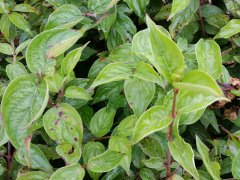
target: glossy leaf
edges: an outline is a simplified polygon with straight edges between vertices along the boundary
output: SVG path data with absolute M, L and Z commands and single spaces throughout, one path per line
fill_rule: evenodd
M 135 144 L 142 139 L 147 136 L 157 131 L 159 131 L 165 128 L 171 123 L 172 119 L 167 111 L 164 107 L 158 106 L 154 106 L 143 113 L 137 122 L 136 126 L 135 127 L 133 137 L 131 141 L 132 144 Z
M 6 131 L 9 138 L 12 144 L 17 148 L 24 145 L 25 138 L 27 138 L 30 131 L 29 127 L 31 123 L 37 120 L 43 112 L 47 104 L 49 95 L 48 94 L 48 88 L 46 82 L 37 83 L 35 78 L 31 76 L 21 76 L 16 78 L 9 84 L 3 97 L 1 106 L 3 119 L 4 121 Z
M 234 178 L 239 179 L 240 177 L 240 171 L 239 173 L 240 169 L 240 152 L 239 150 L 235 157 L 232 164 L 232 169 L 231 167 L 232 173 Z
M 88 8 L 94 12 L 98 14 L 101 14 L 105 12 L 112 7 L 119 1 L 115 0 L 89 0 L 88 3 Z
M 24 18 L 21 14 L 14 12 L 12 12 L 9 16 L 10 21 L 17 27 L 22 30 L 25 31 L 31 35 L 32 34 L 30 25 L 29 24 Z
M 101 137 L 107 134 L 111 128 L 113 124 L 113 120 L 116 113 L 116 110 L 114 108 L 110 107 L 105 107 L 96 112 L 91 120 L 90 125 L 90 129 L 93 134 L 97 137 Z
M 83 133 L 83 127 L 81 118 L 77 111 L 71 105 L 64 103 L 61 104 L 56 106 L 50 109 L 44 114 L 43 118 L 43 122 L 44 128 L 46 132 L 49 136 L 52 139 L 58 142 L 58 144 L 63 144 L 68 143 L 74 145 L 75 147 L 79 147 L 81 145 Z
M 85 170 L 82 168 L 80 164 L 73 164 L 75 165 L 71 165 L 60 168 L 55 171 L 51 176 L 49 180 L 53 180 L 64 179 L 74 180 L 76 179 L 81 180 L 83 179 L 85 174 Z
M 188 72 L 181 81 L 181 82 L 172 84 L 174 87 L 179 89 L 182 90 L 194 92 L 202 93 L 209 96 L 223 97 L 223 92 L 213 78 L 203 71 L 199 70 L 193 70 L 189 72 Z
M 211 40 L 206 40 L 200 39 L 196 45 L 195 47 L 196 55 L 198 63 L 198 68 L 206 72 L 210 75 L 215 79 L 218 79 L 222 73 L 222 63 L 221 50 L 219 46 L 215 41 Z
M 38 14 L 38 10 L 31 6 L 32 5 L 26 4 L 19 4 L 15 6 L 13 10 L 13 11 L 20 12 L 34 13 Z
M 117 151 L 108 150 L 103 153 L 97 156 L 92 158 L 88 161 L 87 168 L 92 171 L 95 172 L 106 172 L 111 170 L 117 167 L 120 163 L 123 158 L 124 154 L 116 152 Z
M 79 8 L 71 4 L 67 4 L 58 8 L 49 16 L 48 21 L 48 22 L 45 27 L 45 30 L 47 30 L 59 27 L 66 27 L 70 28 L 74 26 L 78 23 L 83 19 L 82 14 Z
M 140 61 L 137 65 L 135 74 L 133 75 L 139 78 L 144 80 L 153 82 L 161 86 L 161 87 L 165 87 L 164 83 L 162 79 L 152 67 L 151 65 L 141 62 Z
M 1 17 L 0 22 L 0 28 L 1 32 L 5 35 L 4 36 L 7 40 L 9 39 L 10 31 L 11 22 L 7 14 L 3 14 Z
M 173 140 L 168 142 L 168 144 L 171 154 L 176 161 L 188 172 L 195 178 L 193 179 L 199 179 L 199 175 L 195 165 L 194 158 L 194 154 L 191 145 L 185 142 L 184 139 L 179 136 Z
M 92 99 L 92 98 L 86 90 L 80 87 L 72 86 L 70 88 L 69 86 L 66 90 L 64 95 L 69 98 L 73 98 L 82 99 L 88 101 Z
M 80 59 L 81 56 L 84 49 L 87 45 L 88 43 L 83 46 L 79 48 L 75 49 L 68 53 L 64 59 L 63 60 L 61 64 L 61 70 L 64 75 L 69 75 L 73 70 Z
M 200 140 L 198 136 L 196 136 L 197 149 L 200 154 L 203 161 L 204 165 L 206 168 L 208 172 L 214 180 L 218 180 L 222 179 L 220 177 L 220 165 L 216 162 L 211 161 L 209 157 L 209 150 L 205 144 Z
M 141 79 L 137 77 L 133 77 L 126 80 L 124 84 L 124 92 L 127 99 L 129 105 L 133 110 L 136 115 L 139 116 L 145 111 L 152 100 L 154 96 L 155 90 L 155 84 L 149 81 L 146 81 Z
M 124 80 L 128 78 L 131 72 L 131 70 L 129 66 L 125 64 L 121 63 L 111 63 L 102 69 L 102 70 L 96 78 L 92 85 L 91 84 L 91 88 L 94 88 L 100 85 L 108 83 L 115 81 L 117 81 Z
M 109 140 L 109 146 L 108 144 L 109 149 L 117 152 L 126 153 L 131 152 L 131 147 L 130 143 L 128 139 L 124 137 L 114 136 L 112 136 Z
M 173 41 L 160 30 L 158 28 L 154 22 L 148 17 L 147 18 L 147 23 L 149 31 L 149 34 L 151 49 L 154 59 L 149 59 L 150 61 L 159 72 L 160 73 L 170 82 L 174 82 L 179 81 L 183 74 L 184 66 L 184 59 L 180 49 L 178 47 Z
M 3 122 L 2 117 L 0 112 L 0 147 L 6 143 L 7 143 L 8 139 L 7 134 L 6 134 Z
M 173 0 L 172 5 L 171 13 L 168 19 L 170 19 L 175 16 L 178 12 L 186 8 L 186 7 L 189 3 L 190 0 L 186 0 L 182 1 L 181 2 L 177 0 Z
M 122 120 L 118 126 L 117 127 L 117 133 L 121 136 L 132 136 L 133 134 L 133 130 L 134 132 L 135 125 L 138 119 L 136 115 L 131 115 Z
M 238 19 L 232 19 L 229 23 L 222 28 L 221 29 L 219 33 L 214 37 L 215 39 L 222 38 L 226 38 L 226 39 L 231 37 L 236 34 L 240 32 L 240 20 Z
M 26 55 L 26 59 L 27 65 L 31 72 L 34 73 L 41 73 L 51 75 L 54 73 L 56 63 L 54 59 L 57 56 L 63 53 L 75 43 L 83 34 L 83 32 L 71 30 L 72 29 L 52 29 L 54 30 L 45 31 L 38 35 L 32 40 L 27 49 Z

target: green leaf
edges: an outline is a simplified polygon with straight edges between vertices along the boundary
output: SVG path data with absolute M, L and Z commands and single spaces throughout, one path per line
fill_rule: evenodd
M 4 126 L 1 113 L 0 114 L 0 147 L 6 143 L 7 143 L 8 139 Z
M 219 97 L 223 97 L 223 93 L 222 91 L 216 82 L 213 78 L 203 71 L 199 70 L 193 70 L 189 72 L 188 72 L 180 82 L 173 83 L 173 86 L 178 89 L 188 91 L 200 93 L 202 93 L 208 96 L 212 95 L 213 96 Z
M 116 3 L 120 0 L 88 0 L 88 7 L 90 11 L 92 11 L 97 14 L 101 14 L 105 12 L 116 4 L 118 4 Z
M 190 0 L 182 0 L 184 1 L 173 0 L 172 5 L 171 13 L 168 19 L 170 19 L 174 17 L 177 13 L 186 8 L 187 5 L 189 4 Z
M 196 45 L 195 47 L 196 55 L 198 63 L 198 68 L 206 72 L 210 75 L 215 79 L 218 79 L 222 73 L 222 63 L 221 50 L 219 46 L 215 41 L 211 40 L 206 40 L 200 39 Z
M 13 55 L 14 54 L 14 50 L 12 46 L 6 43 L 0 43 L 0 53 L 2 53 L 8 55 Z
M 159 131 L 167 127 L 172 121 L 172 119 L 167 111 L 164 107 L 160 106 L 154 106 L 143 113 L 137 122 L 136 126 L 135 127 L 133 137 L 131 141 L 131 144 L 135 144 L 142 139 L 147 136 L 157 131 Z
M 142 180 L 156 180 L 156 179 L 153 172 L 149 169 L 148 168 L 144 168 L 140 170 L 139 174 Z
M 26 4 L 18 4 L 14 7 L 13 11 L 20 12 L 34 13 L 38 14 L 38 10 L 31 6 L 32 5 Z
M 117 167 L 120 163 L 123 158 L 124 154 L 116 152 L 117 151 L 108 150 L 103 153 L 97 156 L 92 158 L 88 161 L 87 168 L 92 171 L 95 172 L 106 172 L 111 170 Z
M 38 83 L 34 77 L 30 76 L 21 76 L 14 79 L 8 86 L 4 94 L 2 101 L 1 108 L 4 122 L 6 131 L 11 142 L 16 149 L 24 145 L 25 138 L 29 136 L 30 129 L 28 127 L 31 123 L 35 121 L 40 117 L 44 110 L 47 104 L 49 95 L 48 94 L 48 89 L 47 85 L 45 81 Z
M 88 162 L 88 161 L 94 157 L 95 157 L 103 153 L 104 153 L 105 149 L 104 145 L 99 142 L 89 142 L 84 146 L 83 151 L 83 161 L 86 165 Z M 90 176 L 95 180 L 95 179 L 99 179 L 99 178 L 101 174 L 102 173 L 91 172 L 93 171 L 88 170 Z
M 126 153 L 131 152 L 131 145 L 129 141 L 126 137 L 115 136 L 111 136 L 110 140 L 109 138 L 109 143 L 108 148 L 111 150 L 122 153 Z
M 236 34 L 240 32 L 240 20 L 238 19 L 232 19 L 229 23 L 222 28 L 221 29 L 219 33 L 218 31 L 218 34 L 213 38 L 215 39 L 224 38 L 226 39 L 231 37 Z
M 16 55 L 23 51 L 29 44 L 31 41 L 31 39 L 29 39 L 23 42 L 17 47 L 15 51 L 16 53 Z
M 114 117 L 116 113 L 116 110 L 114 108 L 110 107 L 105 107 L 96 112 L 91 120 L 90 125 L 90 129 L 93 134 L 97 137 L 101 137 L 107 134 L 111 128 L 113 124 Z
M 147 16 L 147 23 L 149 31 L 150 45 L 151 43 L 151 50 L 154 58 L 153 59 L 149 59 L 150 61 L 159 72 L 160 73 L 170 82 L 174 82 L 179 81 L 183 74 L 184 66 L 184 60 L 183 55 L 177 45 L 157 27 L 155 23 Z
M 82 99 L 87 101 L 92 100 L 92 98 L 86 90 L 80 87 L 75 86 L 72 86 L 68 87 L 65 91 L 64 97 L 65 96 L 69 98 L 73 98 Z
M 85 45 L 79 48 L 73 50 L 66 55 L 66 56 L 63 60 L 61 66 L 61 70 L 64 75 L 69 75 L 73 70 L 80 59 L 81 56 L 84 49 L 88 44 L 87 42 Z
M 218 180 L 222 179 L 220 177 L 220 167 L 219 163 L 211 161 L 209 155 L 209 150 L 205 144 L 200 140 L 198 136 L 196 136 L 197 149 L 200 154 L 203 161 L 204 165 L 206 168 L 208 172 L 214 180 Z
M 179 122 L 179 125 L 188 125 L 193 124 L 199 120 L 203 114 L 205 110 L 205 108 L 202 108 L 202 109 L 194 111 L 193 109 L 193 112 L 181 114 Z
M 96 78 L 92 85 L 91 86 L 92 89 L 100 85 L 116 81 L 124 80 L 128 78 L 131 73 L 131 69 L 130 68 L 127 64 L 119 63 L 111 63 L 102 69 L 102 70 Z
M 16 153 L 15 152 L 15 157 L 17 161 L 23 165 L 33 169 L 39 169 L 44 171 L 48 173 L 52 173 L 53 172 L 53 168 L 52 167 L 45 156 L 45 155 L 37 145 L 31 144 L 30 145 L 30 152 L 24 148 L 22 149 L 18 149 Z
M 145 16 L 146 8 L 150 1 L 148 0 L 140 0 L 142 1 L 136 0 L 124 0 L 128 5 L 128 7 L 134 11 L 136 15 L 137 15 L 142 18 Z
M 4 36 L 7 40 L 9 39 L 10 31 L 11 22 L 7 14 L 3 14 L 1 17 L 0 24 L 0 28 L 1 32 L 5 35 Z
M 59 27 L 65 27 L 70 28 L 74 26 L 80 22 L 83 18 L 82 14 L 79 8 L 74 5 L 70 4 L 66 4 L 58 8 L 50 15 L 48 19 L 48 23 L 46 25 L 44 30 L 47 30 Z
M 164 169 L 165 168 L 164 165 L 164 160 L 160 158 L 156 157 L 154 157 L 149 159 L 143 160 L 144 165 L 149 168 L 158 170 L 159 171 Z
M 180 11 L 172 18 L 172 22 L 170 26 L 169 27 L 171 36 L 174 37 L 176 37 L 176 32 L 180 32 L 184 27 L 190 23 L 199 7 L 199 1 L 197 0 L 190 0 L 186 7 L 182 10 Z
M 26 59 L 27 65 L 31 72 L 35 74 L 37 73 L 50 75 L 54 74 L 56 62 L 54 58 L 59 55 L 62 54 L 74 44 L 83 34 L 83 32 L 69 29 L 64 29 L 60 28 L 58 29 L 54 29 L 46 31 L 43 32 L 38 35 L 32 40 L 27 49 L 26 55 Z
M 6 73 L 10 80 L 12 80 L 17 77 L 24 75 L 27 75 L 28 73 L 25 67 L 22 63 L 18 62 L 13 64 L 8 64 L 6 67 Z
M 128 136 L 132 136 L 133 134 L 133 130 L 134 132 L 135 125 L 137 121 L 138 120 L 136 115 L 131 115 L 127 117 L 120 122 L 120 123 L 117 127 L 117 131 L 118 135 L 127 137 Z
M 154 96 L 155 90 L 155 84 L 149 81 L 146 81 L 138 78 L 138 77 L 134 77 L 126 80 L 124 84 L 124 92 L 127 99 L 129 105 L 133 110 L 136 115 L 139 116 L 146 110 L 148 106 L 151 102 Z
M 49 175 L 43 172 L 39 171 L 30 171 L 18 177 L 17 180 L 32 180 L 30 179 L 39 180 L 45 180 L 49 178 Z
M 71 165 L 60 168 L 55 171 L 51 176 L 49 180 L 53 180 L 66 179 L 76 179 L 81 180 L 83 179 L 85 174 L 85 170 L 82 168 L 80 164 L 73 164 L 75 165 Z
M 71 144 L 65 143 L 67 144 L 62 144 L 57 146 L 56 148 L 56 152 L 62 157 L 67 165 L 79 163 L 77 162 L 80 160 L 81 156 L 82 153 L 80 148 L 79 147 L 75 147 L 75 149 Z
M 61 104 L 56 106 L 50 109 L 44 114 L 43 118 L 43 122 L 44 128 L 46 132 L 49 136 L 52 139 L 58 142 L 58 144 L 63 144 L 68 143 L 73 145 L 76 147 L 82 146 L 81 145 L 83 134 L 83 127 L 81 118 L 77 111 L 71 105 L 64 103 Z
M 191 145 L 185 142 L 184 139 L 179 136 L 173 140 L 168 142 L 168 144 L 171 154 L 176 161 L 188 172 L 195 178 L 193 179 L 199 179 L 199 175 L 195 165 L 194 158 L 194 153 L 192 148 Z
M 237 179 L 240 179 L 240 150 L 239 150 L 235 157 L 233 161 L 231 170 L 232 170 L 233 177 Z
M 62 72 L 56 71 L 54 75 L 50 76 L 47 76 L 43 78 L 46 80 L 46 81 L 48 85 L 50 93 L 51 92 L 58 93 L 60 90 L 64 82 L 64 78 L 65 79 L 61 73 Z
M 164 83 L 162 79 L 152 67 L 152 66 L 143 62 L 139 62 L 137 65 L 136 70 L 134 74 L 134 76 L 138 77 L 139 78 L 144 80 L 153 82 L 161 86 L 161 87 L 165 87 Z
M 22 15 L 16 12 L 12 12 L 9 16 L 10 21 L 17 27 L 22 30 L 25 31 L 31 35 L 32 34 L 30 25 L 29 24 L 24 18 Z

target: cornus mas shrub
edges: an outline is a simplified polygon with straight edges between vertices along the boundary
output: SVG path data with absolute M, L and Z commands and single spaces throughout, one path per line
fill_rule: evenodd
M 124 179 L 168 179 L 172 180 L 191 179 L 201 180 L 240 179 L 240 121 L 239 110 L 240 82 L 239 78 L 240 72 L 240 37 L 240 1 L 224 0 L 180 0 L 63 0 L 0 0 L 0 101 L 1 105 L 0 122 L 0 179 L 37 180 L 88 179 L 101 180 Z

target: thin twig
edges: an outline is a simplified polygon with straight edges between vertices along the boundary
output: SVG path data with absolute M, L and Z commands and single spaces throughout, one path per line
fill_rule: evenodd
M 172 141 L 172 137 L 173 129 L 174 120 L 176 117 L 176 110 L 177 96 L 179 92 L 179 90 L 178 89 L 174 89 L 174 94 L 172 108 L 172 121 L 169 128 L 168 137 L 168 142 L 171 141 Z M 171 159 L 171 155 L 169 147 L 168 148 L 167 155 L 166 168 L 166 176 L 170 178 L 167 179 L 171 180 L 172 179 L 171 174 L 171 163 L 172 163 Z
M 203 1 L 199 0 L 199 4 L 198 13 L 199 19 L 201 26 L 202 34 L 205 38 L 205 33 L 203 20 L 202 16 L 201 5 L 202 2 Z

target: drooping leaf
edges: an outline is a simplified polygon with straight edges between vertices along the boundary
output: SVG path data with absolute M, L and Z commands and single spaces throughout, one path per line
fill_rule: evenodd
M 139 116 L 145 111 L 152 100 L 154 96 L 155 90 L 155 84 L 152 82 L 143 80 L 137 77 L 133 77 L 126 80 L 124 84 L 124 92 L 127 99 L 129 105 L 133 110 L 136 115 Z
M 83 179 L 85 174 L 85 170 L 82 168 L 80 164 L 73 164 L 75 165 L 71 165 L 60 168 L 55 171 L 51 176 L 49 180 L 54 180 L 65 179 L 74 180 L 76 179 L 81 180 Z
M 90 125 L 90 129 L 93 134 L 97 137 L 101 137 L 108 133 L 111 128 L 113 124 L 113 120 L 116 113 L 116 110 L 114 108 L 110 107 L 105 107 L 96 112 L 91 120 Z
M 164 107 L 160 106 L 154 106 L 143 113 L 137 122 L 137 123 L 134 130 L 133 137 L 131 141 L 132 144 L 135 144 L 142 139 L 147 136 L 155 132 L 165 128 L 171 123 L 172 119 L 169 114 L 169 113 Z
M 92 158 L 88 161 L 87 168 L 92 171 L 95 172 L 106 172 L 111 170 L 117 167 L 120 163 L 123 158 L 124 154 L 111 150 L 108 150 L 103 153 L 97 156 Z
M 198 136 L 196 136 L 196 140 L 198 152 L 199 152 L 203 161 L 204 165 L 206 168 L 208 172 L 214 180 L 218 180 L 222 179 L 220 177 L 220 166 L 218 162 L 212 161 L 210 160 L 209 155 L 209 150 L 205 144 L 200 140 Z
M 83 127 L 81 118 L 77 111 L 70 105 L 66 103 L 62 103 L 62 104 L 56 106 L 50 109 L 44 114 L 43 118 L 43 122 L 44 128 L 46 132 L 49 136 L 52 139 L 58 142 L 58 144 L 63 144 L 68 143 L 73 145 L 76 147 L 80 147 L 81 145 L 83 133 Z
M 48 23 L 46 25 L 44 30 L 47 30 L 59 27 L 66 27 L 70 28 L 74 26 L 82 20 L 83 18 L 82 14 L 79 8 L 74 5 L 70 4 L 66 4 L 58 8 L 50 15 L 48 19 Z
M 118 81 L 127 79 L 131 73 L 131 70 L 129 66 L 125 64 L 121 63 L 111 63 L 102 69 L 102 70 L 96 78 L 92 85 L 91 84 L 91 88 L 94 88 L 100 85 L 108 83 L 115 81 Z
M 155 67 L 159 72 L 161 74 L 170 82 L 174 82 L 179 81 L 183 74 L 184 66 L 184 59 L 180 49 L 178 47 L 170 38 L 163 33 L 149 17 L 147 17 L 147 23 L 149 31 L 149 34 L 151 49 L 154 59 L 149 59 L 150 61 Z
M 198 63 L 198 67 L 199 69 L 204 71 L 211 75 L 214 79 L 218 79 L 222 73 L 222 63 L 221 50 L 219 46 L 215 41 L 211 40 L 206 40 L 200 39 L 196 45 L 195 47 L 196 55 Z
M 28 137 L 30 131 L 29 126 L 33 122 L 37 120 L 43 112 L 47 104 L 49 95 L 48 94 L 48 88 L 46 82 L 37 83 L 37 81 L 34 77 L 30 76 L 21 76 L 16 78 L 9 84 L 3 97 L 1 106 L 3 118 L 5 126 L 5 129 L 12 144 L 17 148 L 18 148 L 24 145 L 25 138 Z
M 222 28 L 221 29 L 219 33 L 213 38 L 217 39 L 220 38 L 224 38 L 226 39 L 231 37 L 236 34 L 240 32 L 240 20 L 238 19 L 232 19 L 229 23 Z
M 240 177 L 240 150 L 239 150 L 234 159 L 232 165 L 232 169 L 231 167 L 232 173 L 234 178 L 239 179 Z
M 168 19 L 170 19 L 175 16 L 178 12 L 186 8 L 187 5 L 189 4 L 190 0 L 179 1 L 177 0 L 173 0 L 172 5 L 171 13 Z
M 185 142 L 184 139 L 179 136 L 173 140 L 168 142 L 168 144 L 171 154 L 176 161 L 188 172 L 195 178 L 193 179 L 199 179 L 199 175 L 195 165 L 194 158 L 194 154 L 191 145 Z
M 27 49 L 26 55 L 26 59 L 27 65 L 31 72 L 36 74 L 37 73 L 50 75 L 54 74 L 56 63 L 54 58 L 58 55 L 62 54 L 63 53 L 75 43 L 83 34 L 83 32 L 79 31 L 72 30 L 70 29 L 60 28 L 58 29 L 54 29 L 46 31 L 43 32 L 38 35 L 32 40 Z

